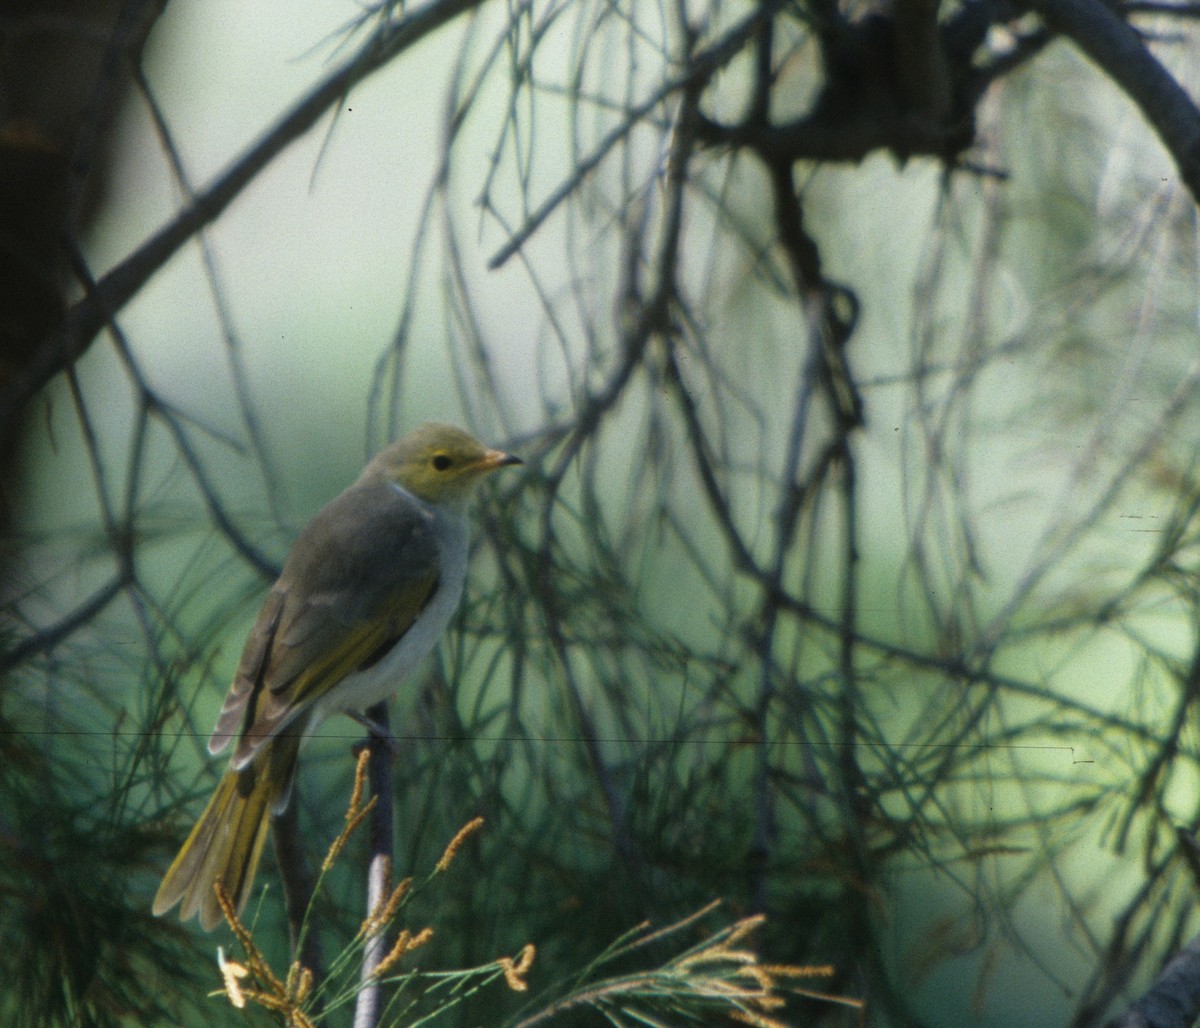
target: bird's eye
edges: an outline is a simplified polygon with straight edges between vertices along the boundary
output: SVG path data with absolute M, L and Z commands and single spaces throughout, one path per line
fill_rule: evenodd
M 432 460 L 432 464 L 435 470 L 444 471 L 451 467 L 452 461 L 450 457 L 444 454 L 436 454 Z

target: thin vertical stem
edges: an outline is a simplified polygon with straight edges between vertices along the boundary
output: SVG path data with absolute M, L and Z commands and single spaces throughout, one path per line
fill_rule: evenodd
M 378 798 L 370 818 L 370 855 L 368 869 L 366 912 L 368 917 L 381 906 L 389 892 L 394 845 L 392 787 L 393 765 L 392 740 L 386 729 L 390 728 L 387 703 L 379 703 L 366 712 L 368 718 L 383 731 L 371 732 L 367 744 L 371 756 L 368 768 L 368 777 L 371 793 Z M 359 993 L 355 1011 L 354 1028 L 372 1028 L 379 1023 L 382 1002 L 382 990 L 373 974 L 388 950 L 388 932 L 384 928 L 367 940 L 364 950 L 361 977 L 363 987 Z

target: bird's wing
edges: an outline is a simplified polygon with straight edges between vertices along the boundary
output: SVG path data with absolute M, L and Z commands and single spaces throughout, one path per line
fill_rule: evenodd
M 208 748 L 216 754 L 236 737 L 235 768 L 246 766 L 262 743 L 283 728 L 348 675 L 375 663 L 406 633 L 437 590 L 439 546 L 433 520 L 428 510 L 384 483 L 354 485 L 317 514 L 298 539 L 247 640 L 238 669 Z

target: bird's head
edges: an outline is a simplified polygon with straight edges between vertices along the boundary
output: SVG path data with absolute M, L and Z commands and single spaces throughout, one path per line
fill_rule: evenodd
M 421 499 L 431 503 L 456 504 L 464 502 L 481 479 L 500 467 L 522 464 L 520 459 L 503 451 L 486 447 L 465 431 L 447 424 L 432 423 L 423 425 L 381 451 L 364 470 L 363 479 L 373 478 L 396 484 Z

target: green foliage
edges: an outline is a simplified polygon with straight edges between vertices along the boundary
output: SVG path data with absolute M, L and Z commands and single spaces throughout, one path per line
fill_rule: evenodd
M 96 1026 L 177 1022 L 196 1007 L 186 991 L 162 990 L 164 979 L 197 985 L 200 976 L 184 932 L 165 927 L 149 915 L 144 887 L 138 887 L 148 869 L 157 868 L 173 843 L 158 824 L 130 816 L 133 763 L 121 764 L 121 739 L 98 731 L 94 721 L 61 711 L 49 731 L 32 729 L 36 721 L 23 706 L 30 701 L 16 674 L 10 674 L 0 694 L 0 948 L 4 955 L 4 987 L 0 992 L 0 1021 L 16 1028 L 53 1025 Z M 62 702 L 74 691 L 63 677 Z
M 494 988 L 502 983 L 514 994 L 527 993 L 537 947 L 528 943 L 516 957 L 503 957 L 466 970 L 422 968 L 413 964 L 413 954 L 425 949 L 438 930 L 431 924 L 416 930 L 398 927 L 411 916 L 414 900 L 431 891 L 435 923 L 451 886 L 439 880 L 455 862 L 466 841 L 484 826 L 480 818 L 461 827 L 423 881 L 406 878 L 381 890 L 379 901 L 319 979 L 297 958 L 283 978 L 273 972 L 251 929 L 241 921 L 220 885 L 218 895 L 227 920 L 240 945 L 242 960 L 232 960 L 218 950 L 218 963 L 228 1003 L 251 1018 L 257 1009 L 268 1011 L 284 1028 L 310 1028 L 339 1020 L 340 1013 L 357 1002 L 367 984 L 383 993 L 373 1023 L 401 1028 L 450 1022 L 474 1001 L 486 1003 L 491 1023 L 509 1028 L 526 1028 L 551 1022 L 562 1024 L 582 1010 L 594 1011 L 611 1024 L 713 1025 L 718 1021 L 781 1028 L 771 1015 L 787 1003 L 782 992 L 788 990 L 857 1008 L 859 1002 L 816 994 L 796 983 L 832 975 L 832 967 L 806 968 L 762 963 L 746 939 L 765 919 L 759 914 L 710 931 L 688 946 L 687 942 L 720 905 L 716 902 L 675 924 L 655 929 L 647 922 L 626 933 L 580 969 L 546 985 L 518 1010 L 505 1018 Z M 336 867 L 351 838 L 374 813 L 377 798 L 363 804 L 367 751 L 360 756 L 345 826 L 328 851 L 300 932 L 301 941 L 310 929 L 315 905 L 328 874 Z M 644 964 L 652 952 L 680 948 L 661 965 L 610 975 L 613 966 Z M 386 941 L 388 950 L 368 959 L 366 949 Z

